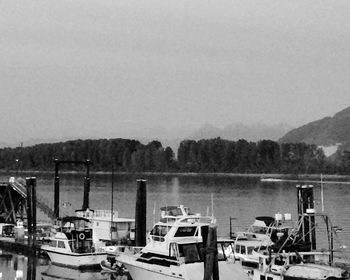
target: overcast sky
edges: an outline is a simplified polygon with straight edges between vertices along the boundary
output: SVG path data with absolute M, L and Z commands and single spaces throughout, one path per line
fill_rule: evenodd
M 29 0 L 0 0 L 0 131 L 0 142 L 18 142 L 33 138 L 52 138 L 87 135 L 99 137 L 125 137 L 149 127 L 184 128 L 197 128 L 206 123 L 222 127 L 231 123 L 254 124 L 258 123 L 275 124 L 282 122 L 297 126 L 334 114 L 350 105 L 350 0 L 292 0 L 238 0 Z

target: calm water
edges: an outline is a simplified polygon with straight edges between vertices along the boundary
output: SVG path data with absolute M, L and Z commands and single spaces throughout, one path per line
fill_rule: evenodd
M 147 179 L 147 229 L 151 228 L 154 221 L 159 219 L 159 210 L 160 206 L 183 204 L 190 207 L 193 212 L 205 214 L 213 212 L 217 219 L 218 229 L 218 236 L 228 236 L 230 231 L 229 225 L 231 216 L 233 219 L 233 231 L 246 229 L 254 220 L 255 216 L 273 216 L 277 213 L 291 213 L 294 221 L 297 216 L 296 182 L 260 182 L 260 178 L 208 176 L 152 176 L 114 175 L 114 209 L 118 210 L 121 217 L 134 217 L 137 179 Z M 330 184 L 324 183 L 324 210 L 330 217 L 333 225 L 340 226 L 344 230 L 335 236 L 335 248 L 345 245 L 350 248 L 350 185 L 344 184 Z M 73 214 L 74 210 L 82 207 L 83 191 L 83 175 L 62 174 L 60 178 L 60 205 L 64 203 L 67 207 L 61 206 L 61 214 Z M 111 175 L 91 175 L 90 209 L 111 209 Z M 38 192 L 53 205 L 53 175 L 36 175 Z M 318 248 L 327 248 L 324 225 L 320 218 L 318 224 Z M 314 193 L 316 204 L 316 212 L 321 212 L 320 184 L 314 183 Z M 0 270 L 12 269 L 0 262 Z M 45 219 L 44 215 L 38 211 L 39 219 Z M 350 251 L 348 248 L 343 252 L 347 255 Z M 2 176 L 1 182 L 9 178 Z M 36 279 L 43 279 L 38 275 Z

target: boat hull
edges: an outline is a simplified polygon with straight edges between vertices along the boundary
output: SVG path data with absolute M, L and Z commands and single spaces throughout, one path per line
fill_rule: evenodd
M 125 266 L 133 280 L 139 280 L 143 279 L 152 280 L 172 280 L 177 279 L 190 280 L 194 280 L 203 279 L 204 275 L 204 265 L 202 262 L 176 265 L 164 266 L 146 263 L 138 261 L 132 256 L 128 256 L 118 256 L 117 261 L 121 262 Z M 243 270 L 241 265 L 237 261 L 236 263 L 223 261 L 219 263 L 219 276 L 220 280 L 248 280 L 250 279 L 247 274 Z
M 68 253 L 64 253 L 47 250 L 46 251 L 51 261 L 51 263 L 58 265 L 76 268 L 87 268 L 96 267 L 96 268 L 100 267 L 100 263 L 107 258 L 107 254 L 105 253 L 86 253 L 82 254 Z

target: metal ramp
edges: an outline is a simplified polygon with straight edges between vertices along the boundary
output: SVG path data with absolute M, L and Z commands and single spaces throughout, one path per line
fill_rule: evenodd
M 27 197 L 26 182 L 23 178 L 17 178 L 11 177 L 8 183 L 0 183 L 0 219 L 4 222 L 11 223 L 15 223 L 17 218 L 21 217 L 23 220 L 26 209 L 26 201 Z M 37 193 L 36 198 L 36 204 L 38 209 L 39 209 L 46 215 L 51 219 L 54 219 L 54 212 L 48 200 L 44 198 L 44 197 Z

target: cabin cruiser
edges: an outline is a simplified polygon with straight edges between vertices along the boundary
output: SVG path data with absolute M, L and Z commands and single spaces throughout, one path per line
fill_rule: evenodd
M 149 235 L 149 243 L 143 248 L 139 254 L 130 254 L 122 253 L 116 256 L 116 261 L 124 265 L 128 271 L 133 280 L 139 280 L 143 279 L 158 280 L 175 279 L 192 280 L 203 279 L 204 275 L 204 261 L 205 257 L 204 252 L 206 245 L 203 239 L 205 239 L 210 227 L 214 224 L 214 217 L 205 217 L 198 214 L 191 214 L 189 210 L 181 205 L 161 208 L 162 212 L 161 218 L 159 222 L 155 224 Z M 217 253 L 219 272 L 219 278 L 222 280 L 245 280 L 249 278 L 242 268 L 240 264 L 235 262 L 233 255 L 233 246 L 234 240 L 217 240 Z
M 291 223 L 291 218 L 290 214 L 284 214 L 284 219 L 282 214 L 277 213 L 275 217 L 266 216 L 262 216 L 256 217 L 254 223 L 250 225 L 247 231 L 241 232 L 237 232 L 235 237 L 243 237 L 249 240 L 255 240 L 267 242 L 276 242 L 279 238 L 283 237 L 287 237 L 289 232 L 293 227 L 290 223 Z
M 99 267 L 102 260 L 106 259 L 107 255 L 106 252 L 101 251 L 99 248 L 95 248 L 92 237 L 92 230 L 89 219 L 73 216 L 65 217 L 61 220 L 61 227 L 57 230 L 56 234 L 48 239 L 48 244 L 41 247 L 48 255 L 53 264 L 62 265 L 76 268 L 91 267 L 95 266 Z

